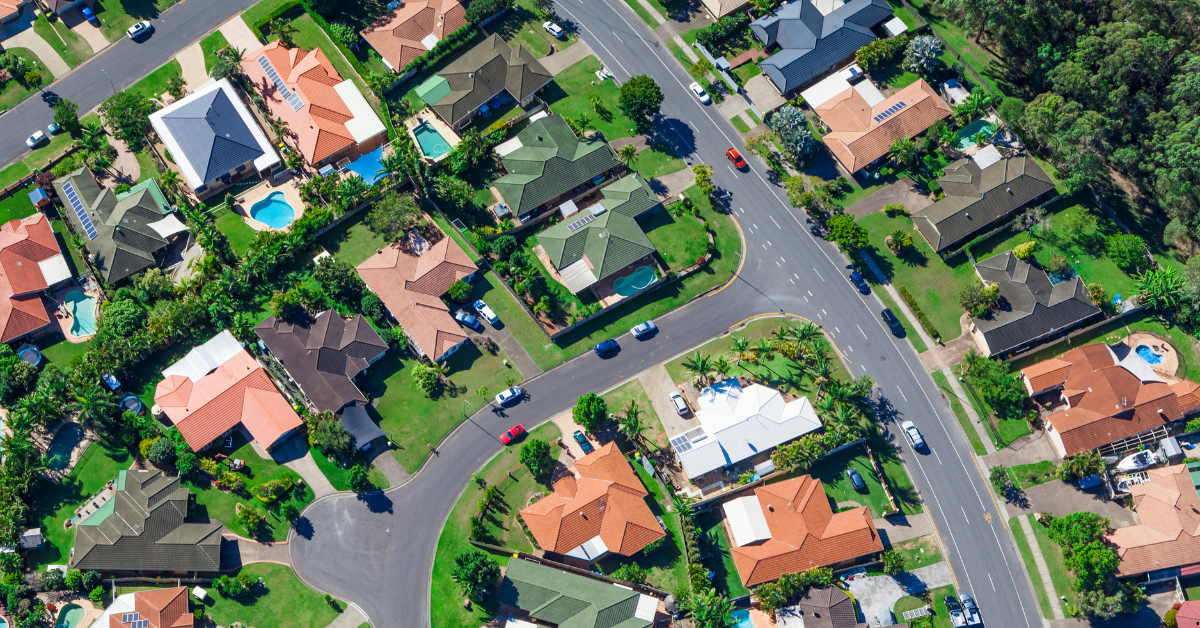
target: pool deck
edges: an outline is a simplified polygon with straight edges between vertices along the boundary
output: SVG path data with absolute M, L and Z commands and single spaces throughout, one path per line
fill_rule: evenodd
M 256 231 L 271 231 L 277 230 L 249 216 L 249 211 L 252 206 L 276 191 L 282 192 L 295 213 L 294 222 L 303 215 L 305 205 L 300 195 L 299 187 L 303 180 L 295 175 L 290 174 L 276 181 L 269 179 L 258 185 L 242 193 L 234 207 L 234 211 L 239 214 L 250 227 Z
M 459 135 L 439 118 L 426 106 L 415 115 L 405 120 L 402 125 L 420 151 L 420 145 L 415 135 L 414 129 L 425 121 L 436 130 L 450 145 L 451 151 L 437 158 L 428 157 L 422 152 L 423 157 L 433 163 L 437 163 L 446 158 L 461 141 Z
M 68 343 L 79 344 L 89 341 L 95 336 L 95 332 L 84 335 L 74 335 L 71 330 L 74 322 L 74 317 L 68 309 L 62 306 L 66 295 L 75 290 L 81 290 L 87 295 L 97 299 L 96 304 L 97 313 L 95 317 L 98 321 L 99 308 L 101 300 L 99 288 L 90 283 L 81 287 L 73 282 L 53 292 L 51 296 L 52 304 L 52 313 L 55 318 L 54 322 Z
M 47 603 L 54 603 L 59 609 L 53 617 L 57 626 L 57 614 L 61 613 L 61 609 L 68 604 L 74 604 L 83 609 L 85 613 L 84 617 L 74 628 L 87 628 L 98 618 L 103 614 L 103 608 L 99 608 L 91 602 L 85 594 L 74 592 L 54 592 L 50 593 L 44 592 L 38 594 L 38 598 Z
M 1159 336 L 1145 332 L 1135 332 L 1120 342 L 1136 351 L 1137 347 L 1141 345 L 1147 346 L 1155 353 L 1162 355 L 1161 361 L 1157 364 L 1150 364 L 1152 370 L 1170 380 L 1168 383 L 1175 383 L 1179 365 L 1178 353 L 1169 343 Z

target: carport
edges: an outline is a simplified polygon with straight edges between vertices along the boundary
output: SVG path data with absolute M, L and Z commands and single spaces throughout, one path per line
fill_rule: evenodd
M 340 420 L 343 427 L 354 439 L 359 450 L 365 450 L 369 448 L 372 441 L 387 436 L 385 432 L 371 419 L 366 410 L 365 406 L 355 403 L 345 407 L 342 411 Z

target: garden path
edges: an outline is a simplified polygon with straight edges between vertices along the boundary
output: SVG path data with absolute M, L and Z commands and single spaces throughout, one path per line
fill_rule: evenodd
M 94 54 L 99 52 L 108 46 L 110 42 L 105 38 L 100 28 L 87 22 L 81 13 L 82 4 L 68 11 L 60 17 L 64 25 L 87 42 Z
M 657 196 L 662 199 L 678 195 L 695 183 L 695 172 L 690 168 L 683 168 L 685 169 L 666 175 L 651 179 L 648 183 Z
M 182 67 L 182 75 L 186 82 L 188 91 L 195 91 L 210 78 L 207 73 L 203 50 L 199 42 L 195 42 L 178 53 L 176 57 Z

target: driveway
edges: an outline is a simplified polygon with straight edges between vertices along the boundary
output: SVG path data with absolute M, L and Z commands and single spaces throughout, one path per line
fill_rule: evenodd
M 369 456 L 371 463 L 375 465 L 388 481 L 391 487 L 400 486 L 411 477 L 399 464 L 391 450 L 376 446 L 373 447 Z
M 480 337 L 489 337 L 496 342 L 508 357 L 510 368 L 514 366 L 520 371 L 515 375 L 519 375 L 522 381 L 526 381 L 535 377 L 543 372 L 532 360 L 504 324 L 503 320 L 499 321 L 498 326 L 494 326 L 477 316 L 487 332 L 486 334 L 471 334 L 471 338 Z
M 877 612 L 880 608 L 892 609 L 898 600 L 916 593 L 948 585 L 953 583 L 948 563 L 944 561 L 924 567 L 895 576 L 856 577 L 849 582 L 849 590 L 854 596 L 865 618 L 874 625 L 878 621 Z
M 564 50 L 558 50 L 554 54 L 543 57 L 539 61 L 551 74 L 556 75 L 588 56 L 593 55 L 591 48 L 584 41 L 579 41 Z
M 229 43 L 235 48 L 244 53 L 249 53 L 263 46 L 259 39 L 242 18 L 240 14 L 223 23 L 218 29 Z
M 100 28 L 90 23 L 82 16 L 81 5 L 68 11 L 59 18 L 70 30 L 85 40 L 92 50 L 93 54 L 98 53 L 109 45 L 109 41 L 104 36 Z
M 52 75 L 56 78 L 64 75 L 70 70 L 70 66 L 65 62 L 54 48 L 37 34 L 26 20 L 33 17 L 32 11 L 25 11 L 16 23 L 10 25 L 2 31 L 7 37 L 0 43 L 5 49 L 18 48 L 27 48 L 36 54 Z M 19 27 L 20 23 L 27 23 L 24 28 Z M 44 77 L 47 84 L 51 77 Z
M 1110 519 L 1114 527 L 1123 527 L 1139 523 L 1136 514 L 1118 502 L 1107 499 L 1103 491 L 1083 491 L 1061 480 L 1054 480 L 1029 488 L 1024 493 L 1024 498 L 1005 504 L 1009 517 L 1046 511 L 1060 517 L 1080 511 L 1094 512 Z
M 181 66 L 182 76 L 186 82 L 186 88 L 189 92 L 197 89 L 209 80 L 204 57 L 204 53 L 199 43 L 196 42 L 181 51 L 176 57 Z
M 242 537 L 226 531 L 222 534 L 221 547 L 221 571 L 230 571 L 252 563 L 267 562 L 291 566 L 290 556 L 287 542 L 264 543 Z
M 126 183 L 131 185 L 137 182 L 141 176 L 141 167 L 134 153 L 130 151 L 126 143 L 113 135 L 107 135 L 107 141 L 116 151 L 117 155 L 111 167 L 106 172 L 112 176 L 104 176 L 102 182 L 105 187 L 114 188 L 117 184 Z
M 298 435 L 294 435 L 273 451 L 269 453 L 269 457 L 277 463 L 285 466 L 299 474 L 312 489 L 317 498 L 337 491 L 317 466 L 304 438 Z M 255 449 L 259 448 L 257 441 L 253 441 Z M 265 452 L 259 451 L 260 456 Z
M 660 363 L 639 374 L 638 378 L 646 392 L 666 432 L 668 439 L 681 434 L 700 425 L 693 412 L 689 412 L 684 416 L 679 415 L 670 400 L 670 394 L 678 391 L 675 384 L 664 365 Z

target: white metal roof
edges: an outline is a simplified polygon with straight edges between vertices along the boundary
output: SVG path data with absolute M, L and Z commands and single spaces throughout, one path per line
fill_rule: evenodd
M 895 37 L 903 33 L 907 32 L 908 28 L 902 19 L 898 17 L 895 17 L 884 24 L 884 28 L 888 32 L 890 36 Z
M 494 147 L 494 150 L 501 158 L 523 146 L 523 144 L 518 136 L 501 143 Z
M 224 330 L 208 342 L 192 349 L 186 356 L 162 372 L 164 378 L 176 375 L 183 375 L 195 382 L 226 362 L 243 350 L 241 346 L 228 330 Z
M 566 555 L 583 560 L 590 561 L 594 561 L 609 551 L 599 534 L 578 547 L 566 553 Z
M 1003 159 L 997 148 L 993 145 L 988 145 L 970 156 L 981 170 L 985 169 Z
M 942 87 L 946 94 L 952 106 L 957 106 L 970 95 L 970 92 L 966 89 L 955 79 L 951 78 L 944 83 Z
M 869 106 L 873 107 L 883 102 L 886 98 L 870 80 L 861 80 L 853 86 L 856 92 L 863 97 Z
M 801 92 L 801 95 L 810 107 L 815 108 L 827 102 L 836 96 L 844 92 L 852 87 L 848 81 L 836 73 Z
M 757 495 L 753 494 L 727 502 L 722 505 L 734 537 L 734 544 L 739 547 L 771 538 L 771 534 L 759 501 Z
M 346 80 L 333 87 L 354 117 L 345 123 L 356 143 L 361 144 L 372 138 L 387 132 L 387 128 L 352 81 Z
M 126 613 L 135 612 L 135 593 L 127 593 L 119 596 L 104 610 L 103 614 L 92 623 L 98 627 L 106 627 L 110 625 L 109 616 L 115 615 L 119 616 Z
M 634 614 L 636 618 L 648 621 L 654 621 L 659 599 L 643 594 L 639 594 L 638 603 Z
M 563 218 L 568 217 L 579 211 L 579 207 L 571 200 L 568 200 L 559 206 L 559 210 L 561 211 Z
M 170 237 L 168 236 L 188 230 L 187 226 L 178 219 L 172 212 L 162 220 L 147 224 L 163 238 Z
M 577 293 L 597 282 L 598 280 L 592 270 L 584 259 L 581 259 L 558 271 L 568 289 L 573 293 Z
M 40 270 L 48 286 L 53 286 L 72 277 L 69 267 L 63 255 L 59 254 L 45 260 L 38 262 Z

